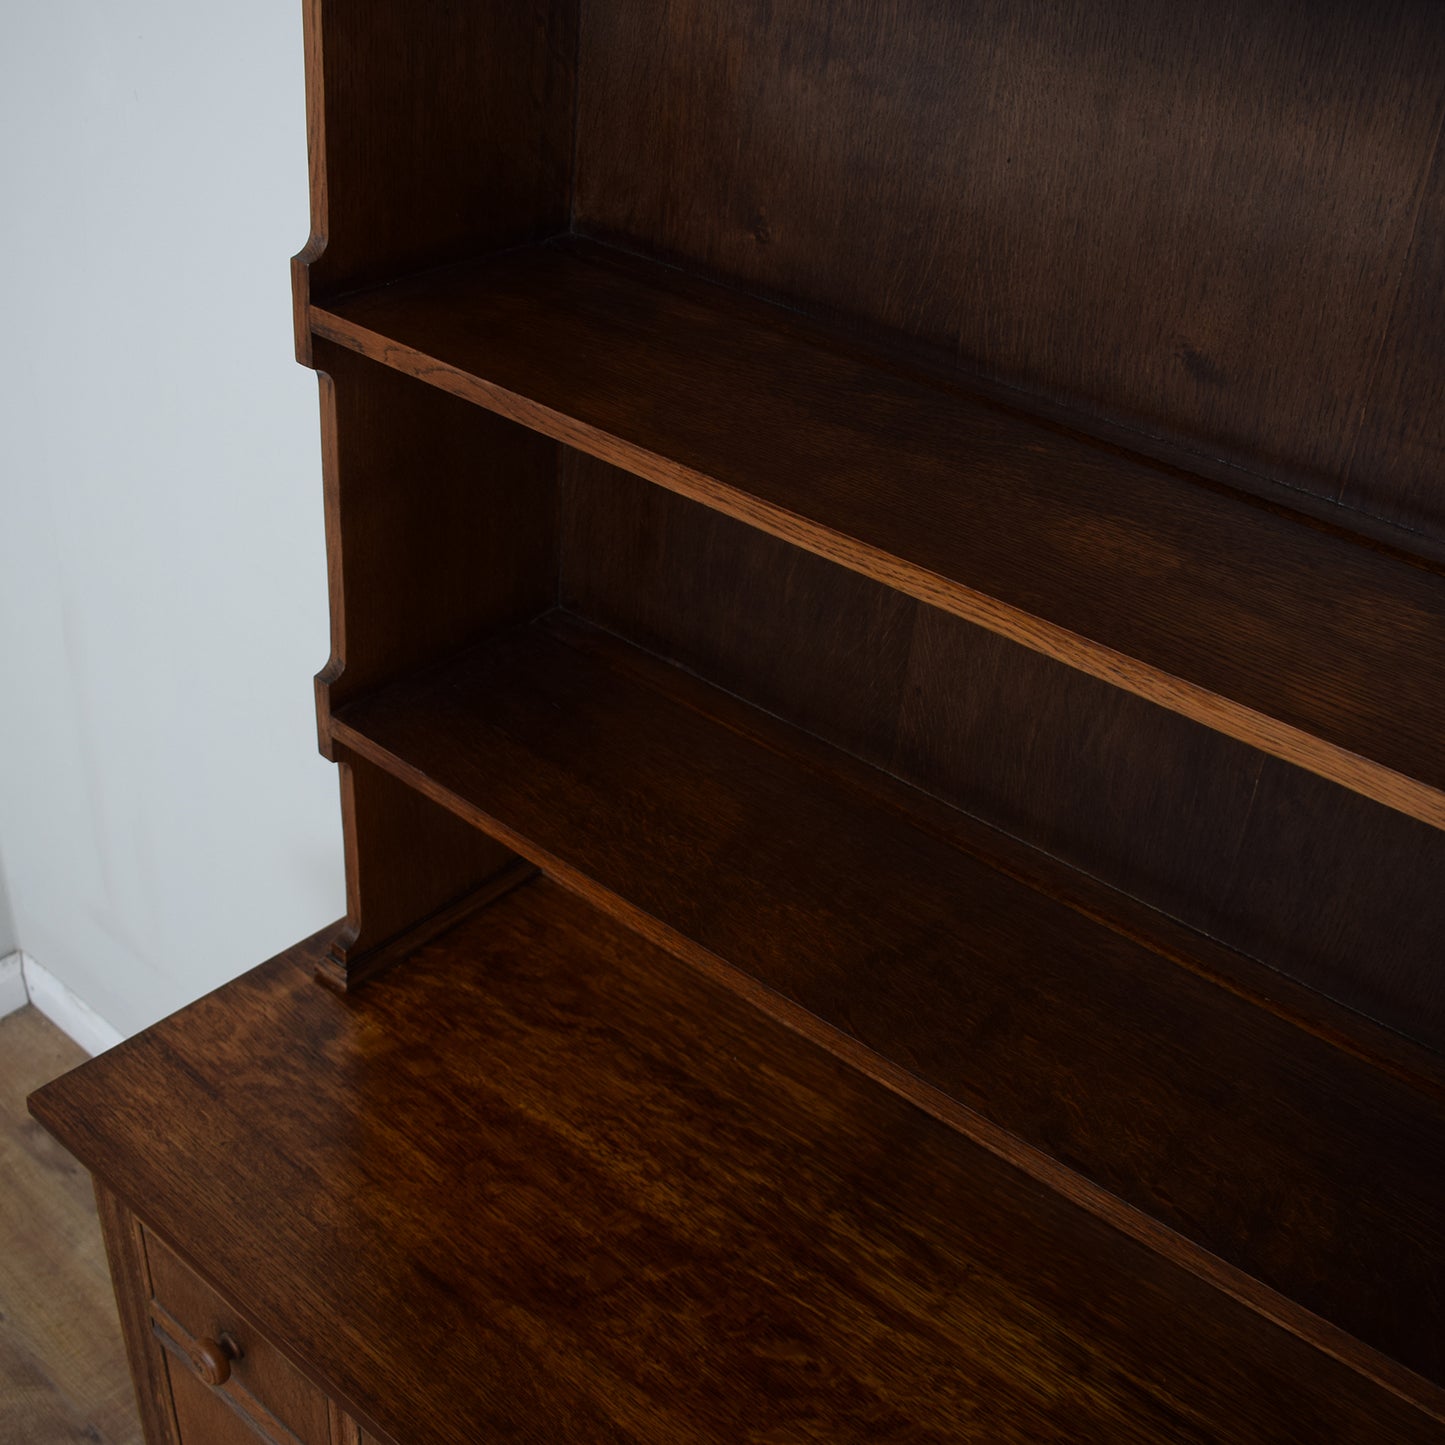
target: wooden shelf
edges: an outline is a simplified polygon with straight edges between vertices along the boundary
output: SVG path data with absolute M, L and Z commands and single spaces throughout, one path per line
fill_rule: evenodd
M 629 646 L 559 612 L 504 636 L 439 669 L 343 708 L 331 724 L 335 741 L 450 808 L 649 936 L 727 979 L 789 1022 L 1052 1184 L 1170 1251 L 1155 1220 L 1193 1241 L 1192 1265 L 1210 1273 L 1206 1250 L 1238 1267 L 1212 1277 L 1248 1296 L 1242 1269 L 1415 1370 L 1441 1380 L 1445 1184 L 1444 1141 L 1445 1093 L 1438 1067 L 1384 1069 L 1330 1043 L 1136 939 L 989 864 L 988 829 Z
M 312 235 L 292 268 L 298 358 L 319 371 L 331 651 L 315 687 L 322 752 L 339 764 L 346 919 L 40 1093 L 34 1112 L 92 1169 L 149 1440 L 204 1445 L 255 1429 L 313 1445 L 449 1445 L 496 1440 L 622 1445 L 1438 1441 L 1445 1423 L 1445 1055 L 1445 725 L 1445 383 L 1435 322 L 1445 264 L 1445 6 L 1269 5 L 1185 27 L 1175 6 L 760 5 L 484 4 L 305 3 Z
M 376 1438 L 416 1445 L 472 1445 L 481 1439 L 736 1445 L 741 1440 L 955 1440 L 975 1434 L 998 1445 L 1169 1439 L 1407 1441 L 1430 1439 L 1437 1421 L 1033 1182 L 548 882 L 535 881 L 480 912 L 359 995 L 340 997 L 310 982 L 322 944 L 301 945 L 41 1091 L 32 1104 L 41 1120 L 321 1388 Z
M 1445 581 L 1427 566 L 870 356 L 792 313 L 583 242 L 535 246 L 310 308 L 315 333 L 687 495 L 1440 828 L 1445 825 Z

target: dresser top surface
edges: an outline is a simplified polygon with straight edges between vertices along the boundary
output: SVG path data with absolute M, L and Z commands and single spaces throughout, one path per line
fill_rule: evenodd
M 364 1425 L 415 1445 L 491 1438 L 583 1441 L 1130 1440 L 1426 1439 L 1433 1424 L 1404 1403 L 1023 1175 L 548 882 L 535 880 L 479 913 L 358 994 L 340 997 L 311 980 L 321 944 L 300 945 L 43 1090 L 31 1106 L 45 1124 Z

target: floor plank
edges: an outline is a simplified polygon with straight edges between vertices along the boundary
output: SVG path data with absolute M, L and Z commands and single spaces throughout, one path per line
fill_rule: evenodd
M 32 1007 L 0 1019 L 0 1440 L 46 1445 L 82 1440 L 98 1445 L 143 1445 L 88 1174 L 26 1113 L 28 1092 L 80 1063 L 86 1055 Z

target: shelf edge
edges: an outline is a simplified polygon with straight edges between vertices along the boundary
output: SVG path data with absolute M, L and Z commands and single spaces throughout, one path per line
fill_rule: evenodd
M 1053 623 L 768 502 L 569 415 L 408 347 L 315 305 L 310 310 L 312 333 L 503 417 L 873 580 L 1293 765 L 1437 829 L 1445 829 L 1445 790 Z
M 1445 1425 L 1445 1389 L 1191 1240 L 893 1062 L 804 1007 L 796 1004 L 610 889 L 347 724 L 334 717 L 332 739 L 507 846 L 559 884 L 740 997 L 767 1015 L 1044 1186 L 1162 1257 L 1182 1267 L 1257 1314 Z

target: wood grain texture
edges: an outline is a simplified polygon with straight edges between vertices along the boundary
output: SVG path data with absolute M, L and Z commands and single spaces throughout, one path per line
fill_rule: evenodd
M 40 1360 L 9 1342 L 0 1351 L 0 1429 L 7 1441 L 22 1441 L 29 1445 L 95 1445 L 101 1438 L 92 1424 L 58 1392 Z
M 1232 937 L 1247 951 L 1309 981 L 1326 995 L 1362 1008 L 1381 1021 L 1445 1054 L 1445 978 L 1441 969 L 1445 922 L 1445 835 L 1342 790 L 1320 786 L 1316 780 L 1268 759 L 1261 773 L 1235 863 L 1212 899 L 1206 897 L 1195 918 L 1211 933 L 1226 918 Z
M 919 603 L 862 576 L 576 451 L 565 452 L 561 594 L 565 607 L 685 667 L 877 765 L 891 763 Z
M 151 1293 L 140 1224 L 105 1184 L 96 1180 L 95 1197 L 115 1289 L 128 1360 L 147 1445 L 192 1445 L 180 1437 L 165 1359 L 155 1347 L 147 1306 Z
M 165 1360 L 182 1445 L 266 1445 L 293 1445 L 293 1440 L 258 1432 L 249 1419 L 233 1408 L 227 1398 L 211 1390 L 186 1369 L 173 1354 L 168 1353 Z M 301 1445 L 314 1445 L 313 1441 Z
M 590 1442 L 874 1441 L 1127 1442 L 1428 1441 L 1440 1424 L 1062 1200 L 549 884 L 517 890 L 357 996 L 342 998 L 310 984 L 314 945 L 263 966 L 39 1094 L 31 1107 L 89 1166 L 149 1203 L 152 1225 L 170 1238 L 207 1242 L 207 1279 L 359 1420 L 363 1430 L 426 1445 L 504 1438 Z
M 28 1115 L 25 1095 L 83 1061 L 84 1053 L 31 1006 L 0 1018 L 0 1440 L 49 1445 L 86 1441 L 98 1445 L 140 1445 L 140 1431 L 90 1183 L 82 1168 Z
M 1264 757 L 1255 750 L 1046 659 L 934 609 L 921 609 L 909 654 L 908 689 L 899 720 L 897 751 L 889 763 L 900 776 L 1189 923 L 1207 901 L 1214 903 L 1232 872 Z M 1214 910 L 1221 941 L 1235 943 L 1225 910 Z M 1312 982 L 1307 965 L 1292 975 Z
M 1433 164 L 1420 190 L 1409 253 L 1395 289 L 1389 321 L 1375 357 L 1370 390 L 1340 496 L 1349 505 L 1385 515 L 1435 536 L 1445 536 L 1445 337 L 1445 149 L 1444 120 L 1436 136 Z
M 1445 824 L 1445 750 L 1436 710 L 1445 685 L 1445 581 L 1428 568 L 863 356 L 795 316 L 597 249 L 548 246 L 373 292 L 312 316 L 316 332 L 984 627 L 1438 827 Z
M 762 715 L 718 721 L 709 688 L 562 618 L 526 629 L 431 675 L 353 706 L 336 718 L 338 738 L 638 926 L 654 919 L 667 942 L 720 958 L 803 1010 L 1155 1219 L 1435 1381 L 1445 1379 L 1438 1301 L 1445 1291 L 1445 1093 L 1406 1087 L 958 850 L 917 812 L 911 790 L 871 778 L 872 796 L 851 786 L 851 762 L 838 753 L 820 764 L 797 749 L 791 730 Z
M 556 593 L 557 451 L 553 443 L 323 341 L 314 359 L 321 370 L 323 461 L 332 642 L 330 659 L 318 680 L 318 713 L 324 752 L 329 745 L 326 726 L 329 709 L 505 625 L 526 619 L 551 605 Z
M 365 760 L 346 753 L 340 758 L 341 810 L 348 916 L 328 943 L 323 980 L 345 989 L 398 962 L 408 948 L 519 880 L 513 853 Z
M 365 1441 L 356 1423 L 347 1416 L 332 1401 L 330 1405 L 331 1415 L 331 1435 L 332 1445 L 365 1445 Z M 382 1445 L 374 1436 L 372 1445 Z
M 1099 7 L 987 0 L 944 6 L 913 0 L 671 0 L 662 17 L 635 5 L 590 5 L 582 29 L 576 227 L 809 309 L 900 332 L 1011 383 L 1335 498 L 1356 446 L 1388 455 L 1347 498 L 1440 534 L 1440 307 L 1445 257 L 1415 224 L 1445 105 L 1445 16 L 1430 0 L 1224 2 L 1199 11 L 1151 0 Z M 1375 359 L 1382 348 L 1427 363 L 1375 387 Z M 1408 256 L 1415 312 L 1390 310 Z M 1390 447 L 1403 428 L 1416 445 Z
M 183 1445 L 256 1445 L 330 1445 L 325 1439 L 300 1439 L 274 1429 L 257 1429 L 257 1422 L 241 1412 L 230 1397 L 202 1383 L 173 1351 L 165 1350 L 165 1365 L 176 1413 L 176 1425 Z M 154 1341 L 152 1348 L 163 1350 Z
M 292 268 L 299 311 L 311 294 L 321 297 L 483 251 L 544 237 L 565 228 L 570 211 L 577 0 L 531 0 L 501 7 L 450 2 L 404 7 L 385 0 L 305 0 L 308 120 L 311 173 L 312 237 Z
M 1445 980 L 1439 968 L 1445 925 L 1445 833 L 1107 688 L 931 609 L 922 610 L 915 634 L 900 752 L 891 765 L 899 775 L 1166 911 L 1170 915 L 1437 1050 L 1445 1050 Z
M 1445 835 L 1253 750 L 997 636 L 580 453 L 566 453 L 562 595 L 570 609 L 1139 899 L 1437 1049 L 1445 1050 L 1445 981 L 1438 966 L 1445 927 Z
M 211 1290 L 152 1232 L 144 1235 L 152 1295 L 153 1348 L 167 1350 L 167 1368 L 174 1388 L 178 1375 L 190 1376 L 201 1389 L 178 1392 L 178 1407 L 182 1401 L 196 1401 L 196 1413 L 215 1418 L 222 1412 L 236 1412 L 259 1433 L 290 1445 L 289 1434 L 301 1445 L 331 1445 L 332 1421 L 326 1398 L 281 1355 L 262 1333 Z M 217 1386 L 199 1378 L 183 1355 L 196 1341 L 208 1338 L 225 1342 L 231 1346 L 228 1377 Z M 182 1425 L 182 1436 L 187 1445 L 203 1445 L 208 1436 L 190 1435 Z M 198 1404 L 208 1392 L 219 1409 Z

